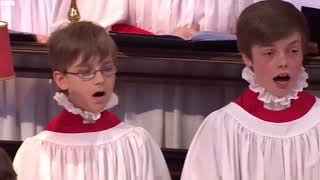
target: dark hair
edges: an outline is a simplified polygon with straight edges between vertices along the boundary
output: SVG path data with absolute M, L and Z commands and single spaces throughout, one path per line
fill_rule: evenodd
M 16 173 L 13 168 L 11 159 L 9 157 L 5 150 L 0 147 L 0 180 L 16 180 L 17 176 Z
M 239 18 L 237 22 L 236 32 L 237 36 L 237 40 L 239 51 L 251 58 L 251 49 L 253 45 L 268 45 L 276 41 L 287 37 L 293 33 L 297 32 L 301 33 L 304 49 L 305 50 L 307 43 L 309 39 L 309 32 L 307 22 L 303 14 L 291 4 L 287 2 L 280 0 L 266 0 L 255 3 L 249 6 L 241 13 Z
M 79 22 L 71 23 L 64 27 L 52 33 L 49 39 L 48 45 L 49 59 L 50 64 L 53 71 L 57 71 L 64 72 L 69 67 L 80 57 L 82 58 L 82 63 L 87 63 L 92 57 L 99 59 L 99 61 L 103 61 L 107 58 L 115 59 L 117 54 L 117 48 L 114 42 L 103 27 L 100 26 L 88 21 L 81 21 Z

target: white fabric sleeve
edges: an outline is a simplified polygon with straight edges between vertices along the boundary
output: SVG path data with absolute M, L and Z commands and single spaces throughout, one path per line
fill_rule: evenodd
M 36 143 L 38 141 L 33 141 L 33 138 L 27 138 L 20 147 L 17 152 L 14 159 L 13 164 L 14 170 L 16 171 L 17 175 L 17 180 L 32 180 L 39 176 L 38 175 L 40 168 L 39 162 L 39 157 L 41 146 L 40 144 Z
M 142 169 L 143 171 L 141 180 L 171 180 L 171 179 L 167 165 L 159 146 L 158 145 L 145 130 L 144 132 L 144 142 L 142 145 L 142 151 L 141 149 L 142 157 Z
M 217 116 L 216 117 L 214 113 L 207 117 L 204 121 L 197 132 L 191 144 L 186 157 L 182 173 L 181 180 L 202 180 L 206 179 L 215 180 L 221 180 L 221 167 L 218 166 L 221 164 L 223 164 L 220 159 L 219 155 L 222 152 L 217 152 L 217 148 L 215 146 L 220 143 L 220 138 L 215 135 L 215 130 L 212 125 L 209 121 L 216 120 Z
M 80 20 L 92 21 L 99 24 L 107 29 L 111 27 L 114 24 L 125 21 L 128 17 L 128 8 L 129 0 L 97 0 L 93 1 L 83 0 L 77 0 L 77 6 L 80 12 Z M 66 25 L 69 21 L 67 16 L 70 5 L 71 0 L 57 0 L 54 10 L 53 14 L 53 18 L 52 24 L 50 28 L 51 32 L 62 26 Z

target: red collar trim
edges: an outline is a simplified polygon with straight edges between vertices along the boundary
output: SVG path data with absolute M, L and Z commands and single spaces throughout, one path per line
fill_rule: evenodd
M 117 125 L 121 122 L 119 118 L 115 115 L 109 111 L 105 111 L 101 112 L 101 117 L 95 123 L 91 124 L 84 124 L 83 122 L 83 118 L 79 115 L 71 113 L 64 109 L 59 115 L 50 121 L 48 125 L 46 130 L 55 132 L 66 133 L 76 133 L 95 132 L 104 130 L 109 129 Z
M 260 119 L 271 122 L 279 123 L 292 121 L 302 117 L 303 116 L 312 108 L 316 100 L 316 98 L 312 95 L 308 93 L 303 91 L 298 93 L 299 98 L 295 100 L 291 100 L 291 106 L 288 108 L 283 110 L 277 111 L 269 110 L 263 107 L 263 102 L 258 99 L 257 100 L 258 94 L 248 89 L 239 97 L 234 101 L 234 102 L 240 106 L 249 113 L 255 116 Z

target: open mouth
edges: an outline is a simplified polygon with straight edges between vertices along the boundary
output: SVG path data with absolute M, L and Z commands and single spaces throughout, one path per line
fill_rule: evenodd
M 98 91 L 94 93 L 93 96 L 94 97 L 101 97 L 105 95 L 105 92 L 103 91 Z
M 274 81 L 279 82 L 286 82 L 290 80 L 290 76 L 287 74 L 282 74 L 280 75 L 279 75 L 273 78 Z

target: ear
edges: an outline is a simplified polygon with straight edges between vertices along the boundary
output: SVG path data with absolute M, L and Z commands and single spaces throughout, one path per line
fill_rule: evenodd
M 254 64 L 253 63 L 252 59 L 248 57 L 248 56 L 243 53 L 241 53 L 242 59 L 245 65 L 250 67 Z
M 66 75 L 58 71 L 54 71 L 53 74 L 53 79 L 58 87 L 62 90 L 68 90 L 69 83 L 68 82 L 65 76 Z

